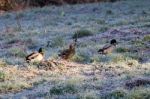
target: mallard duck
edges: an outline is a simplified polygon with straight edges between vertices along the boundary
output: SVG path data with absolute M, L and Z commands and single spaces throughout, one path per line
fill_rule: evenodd
M 74 43 L 70 44 L 68 49 L 63 50 L 60 54 L 57 55 L 63 59 L 67 60 L 71 58 L 75 55 L 75 50 L 77 39 L 77 37 L 74 41 Z
M 39 48 L 39 51 L 38 52 L 34 52 L 30 54 L 27 56 L 26 55 L 26 60 L 28 63 L 33 62 L 31 63 L 36 62 L 41 62 L 44 58 L 44 52 L 43 48 Z
M 101 49 L 98 50 L 98 53 L 103 54 L 107 54 L 112 52 L 116 46 L 117 45 L 117 41 L 114 39 L 113 38 L 110 42 L 110 45 L 106 45 Z

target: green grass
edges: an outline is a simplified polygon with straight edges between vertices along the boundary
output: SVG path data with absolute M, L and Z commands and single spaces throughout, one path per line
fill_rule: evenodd
M 109 25 L 102 25 L 104 26 L 100 27 L 99 32 L 103 32 L 102 33 L 107 31 L 110 27 Z
M 150 42 L 150 35 L 146 35 L 145 37 L 144 35 L 143 41 L 147 41 Z
M 5 80 L 6 74 L 5 73 L 0 71 L 0 82 Z
M 23 58 L 27 55 L 26 54 L 22 49 L 18 48 L 12 48 L 10 49 L 10 53 L 12 56 L 16 56 L 22 58 Z
M 75 85 L 71 84 L 65 84 L 67 85 L 55 86 L 50 89 L 50 94 L 53 95 L 59 95 L 67 93 L 73 94 L 78 92 L 78 90 L 77 90 Z
M 8 65 L 7 64 L 6 61 L 2 60 L 0 60 L 0 67 L 4 67 Z
M 124 53 L 129 51 L 129 49 L 122 47 L 117 47 L 116 50 L 116 52 L 120 53 Z
M 59 36 L 56 37 L 52 39 L 54 40 L 50 41 L 50 47 L 62 47 L 65 43 L 63 37 Z
M 123 97 L 126 97 L 127 93 L 123 90 L 116 90 L 112 92 L 104 97 L 106 99 L 126 99 Z
M 117 55 L 112 55 L 111 57 L 111 61 L 115 63 L 121 62 L 125 62 L 126 61 L 126 57 L 122 56 L 124 55 L 119 54 Z
M 75 57 L 72 58 L 72 61 L 79 62 L 84 62 L 85 58 L 82 56 L 77 54 L 73 56 Z
M 101 25 L 102 24 L 106 24 L 105 20 L 98 19 L 97 18 L 96 23 Z
M 101 97 L 95 94 L 97 93 L 93 91 L 85 91 L 85 93 L 80 93 L 80 94 L 77 99 L 101 99 Z
M 107 9 L 106 14 L 110 15 L 114 13 L 113 12 L 112 10 L 108 10 Z
M 0 87 L 0 91 L 1 93 L 4 92 L 2 93 L 11 92 L 21 91 L 21 90 L 29 87 L 31 86 L 27 84 L 22 82 L 21 84 L 20 82 L 13 84 L 15 83 L 5 82 L 6 83 L 1 83 Z
M 79 31 L 78 29 L 72 37 L 73 39 L 77 37 L 78 38 L 80 38 L 94 35 L 92 31 L 85 29 L 80 29 Z
M 128 99 L 149 99 L 150 95 L 150 90 L 147 88 L 138 88 L 133 90 L 128 94 L 127 98 L 128 96 Z
M 130 91 L 124 90 L 115 90 L 104 97 L 106 99 L 149 99 L 150 95 L 150 90 L 147 88 L 136 88 Z
M 87 51 L 84 52 L 83 50 L 80 50 L 72 59 L 72 61 L 82 63 L 91 63 L 92 61 L 92 56 L 88 55 L 91 53 Z
M 44 79 L 41 80 L 37 82 L 34 82 L 33 85 L 36 86 L 37 86 L 47 81 Z

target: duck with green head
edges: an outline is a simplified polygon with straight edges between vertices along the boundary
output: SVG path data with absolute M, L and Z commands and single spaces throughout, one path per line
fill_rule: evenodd
M 41 62 L 44 58 L 44 49 L 43 48 L 39 48 L 39 51 L 38 52 L 34 52 L 30 54 L 27 56 L 26 55 L 26 60 L 28 63 Z
M 102 48 L 98 50 L 98 53 L 101 54 L 108 54 L 112 52 L 115 48 L 117 44 L 117 43 L 116 39 L 113 39 L 111 40 L 109 45 L 106 45 Z

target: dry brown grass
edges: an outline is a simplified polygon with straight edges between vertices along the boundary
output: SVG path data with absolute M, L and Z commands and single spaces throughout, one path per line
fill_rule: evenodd
M 9 10 L 14 10 L 16 11 L 21 10 L 30 6 L 38 6 L 42 7 L 46 5 L 52 4 L 56 5 L 69 4 L 85 3 L 102 2 L 114 2 L 118 0 L 0 0 L 0 10 L 8 11 Z
M 16 12 L 8 13 L 0 17 L 1 23 L 0 27 L 2 30 L 0 38 L 1 42 L 0 47 L 0 57 L 4 60 L 0 64 L 1 73 L 0 80 L 2 93 L 9 92 L 15 92 L 22 91 L 15 94 L 10 94 L 14 97 L 26 96 L 33 99 L 41 96 L 38 95 L 44 95 L 40 97 L 45 97 L 45 94 L 49 93 L 52 87 L 53 89 L 52 93 L 54 94 L 55 88 L 61 86 L 66 90 L 59 89 L 66 92 L 61 94 L 63 95 L 53 96 L 53 98 L 63 97 L 62 98 L 70 97 L 73 98 L 77 96 L 80 96 L 84 98 L 93 98 L 99 97 L 119 88 L 124 90 L 124 82 L 132 78 L 140 76 L 141 78 L 147 76 L 148 78 L 150 74 L 149 53 L 148 55 L 149 46 L 147 46 L 149 41 L 149 37 L 147 36 L 149 33 L 149 28 L 144 26 L 149 24 L 149 14 L 141 14 L 141 9 L 146 11 L 146 13 L 150 13 L 149 12 L 148 0 L 144 0 L 144 2 L 139 1 L 135 0 L 129 0 L 127 1 L 117 2 L 113 4 L 111 3 L 88 4 L 84 5 L 61 6 L 59 7 L 54 6 L 39 8 L 35 8 L 24 11 L 19 13 L 19 20 L 21 23 L 21 30 L 18 29 L 19 23 L 17 26 L 16 19 Z M 58 60 L 58 64 L 54 69 L 45 71 L 44 69 L 48 64 L 51 68 L 51 62 L 45 65 L 45 67 L 38 70 L 37 68 L 32 68 L 24 69 L 21 67 L 24 63 L 24 55 L 31 52 L 36 51 L 38 47 L 42 47 L 46 45 L 46 42 L 50 41 L 49 47 L 46 47 L 46 52 L 45 59 L 50 59 L 56 57 L 60 50 L 64 49 L 72 40 L 72 36 L 76 30 L 79 30 L 83 28 L 88 29 L 94 32 L 94 34 L 90 36 L 78 39 L 77 52 L 75 56 L 71 61 L 75 61 L 78 63 Z M 118 43 L 117 49 L 111 54 L 107 55 L 99 55 L 97 52 L 98 49 L 102 47 L 109 42 L 110 38 L 111 39 L 115 37 L 117 39 Z M 74 93 L 69 93 L 66 89 L 74 88 L 75 85 L 79 90 Z M 73 87 L 63 85 L 68 85 L 68 79 L 73 83 Z M 120 91 L 113 94 L 120 96 Z M 129 6 L 123 6 L 126 2 Z M 30 88 L 30 90 L 22 90 L 27 88 Z M 6 94 L 6 98 L 10 96 L 9 94 Z M 127 94 L 131 91 L 127 89 Z M 68 26 L 69 21 L 71 23 Z M 134 12 L 136 14 L 131 14 Z M 55 40 L 55 42 L 50 42 Z M 143 60 L 142 62 L 138 60 Z M 126 17 L 126 20 L 123 18 Z M 106 27 L 102 26 L 105 25 Z
M 0 67 L 0 71 L 4 73 L 5 75 L 5 77 L 3 81 L 1 81 L 0 89 L 0 93 L 4 93 L 11 92 L 21 91 L 22 89 L 31 87 L 34 82 L 34 78 L 35 80 L 37 76 L 42 75 L 37 69 L 29 68 L 31 69 L 24 68 L 20 69 L 15 66 L 10 66 L 8 65 L 4 67 Z

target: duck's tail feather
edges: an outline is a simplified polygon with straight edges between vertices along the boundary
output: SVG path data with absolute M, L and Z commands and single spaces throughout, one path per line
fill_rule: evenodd
M 99 49 L 98 52 L 100 54 L 104 53 L 103 52 L 103 49 Z

